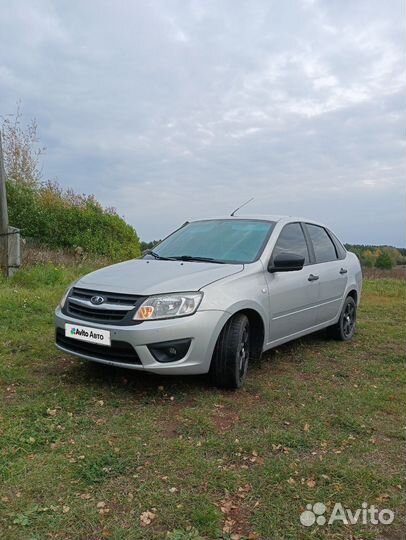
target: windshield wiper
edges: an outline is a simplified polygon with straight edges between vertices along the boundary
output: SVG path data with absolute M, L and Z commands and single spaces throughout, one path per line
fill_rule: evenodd
M 162 260 L 176 260 L 175 258 L 169 257 L 160 256 L 159 254 L 151 250 L 144 254 L 146 255 L 150 255 L 154 257 L 155 259 Z
M 144 256 L 150 255 L 158 260 L 183 261 L 188 261 L 209 262 L 219 264 L 225 264 L 225 262 L 217 260 L 213 258 L 208 257 L 204 257 L 184 255 L 179 256 L 167 257 L 162 256 L 152 250 L 148 250 L 148 252 L 144 253 Z
M 184 255 L 180 255 L 182 256 L 177 256 L 171 257 L 171 260 L 192 261 L 205 262 L 209 262 L 219 264 L 224 264 L 226 263 L 213 258 L 207 257 L 194 256 Z

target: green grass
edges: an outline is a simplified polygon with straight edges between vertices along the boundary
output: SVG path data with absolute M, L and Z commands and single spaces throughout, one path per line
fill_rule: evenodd
M 0 281 L 0 537 L 8 540 L 77 539 L 148 539 L 190 540 L 225 538 L 291 539 L 400 538 L 404 528 L 403 497 L 403 411 L 405 399 L 404 348 L 405 285 L 399 280 L 366 281 L 356 337 L 351 343 L 333 342 L 320 333 L 278 348 L 251 367 L 245 389 L 235 393 L 213 389 L 204 377 L 161 377 L 100 366 L 75 359 L 58 352 L 53 345 L 53 309 L 70 280 L 91 268 L 66 269 L 48 265 L 19 272 L 10 282 Z M 345 526 L 341 525 L 302 527 L 298 518 L 307 503 L 324 502 L 330 510 L 336 501 L 356 511 L 363 502 L 396 511 L 395 523 L 387 527 Z M 148 510 L 154 518 L 142 528 L 140 519 Z

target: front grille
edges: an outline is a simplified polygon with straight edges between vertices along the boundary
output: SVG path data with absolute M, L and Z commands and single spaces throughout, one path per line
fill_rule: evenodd
M 92 308 L 82 305 L 76 304 L 69 300 L 68 303 L 68 308 L 69 314 L 78 318 L 89 320 L 93 320 L 110 322 L 121 321 L 125 316 L 127 312 L 111 310 Z
M 65 336 L 64 330 L 59 327 L 56 331 L 56 343 L 65 349 L 73 353 L 78 353 L 97 359 L 136 365 L 142 365 L 142 364 L 135 350 L 130 344 L 125 342 L 112 340 L 110 347 L 100 345 L 78 340 Z
M 70 297 L 77 298 L 90 301 L 93 296 L 103 296 L 106 302 L 111 304 L 133 306 L 138 298 L 140 298 L 139 296 L 120 293 L 103 292 L 92 290 L 85 289 L 74 287 L 71 292 Z
M 142 296 L 107 292 L 85 289 L 75 287 L 71 290 L 64 309 L 65 314 L 77 319 L 108 324 L 123 325 L 138 324 L 140 321 L 133 321 L 132 316 L 145 298 Z M 103 298 L 103 303 L 99 305 L 95 305 L 91 303 L 91 298 L 95 296 L 99 296 Z

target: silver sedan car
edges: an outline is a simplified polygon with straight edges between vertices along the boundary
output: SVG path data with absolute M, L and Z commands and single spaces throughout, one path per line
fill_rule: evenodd
M 249 360 L 259 358 L 264 351 L 326 327 L 339 340 L 347 341 L 353 338 L 362 285 L 361 267 L 357 257 L 346 250 L 334 234 L 325 226 L 307 219 L 276 216 L 230 217 L 225 217 L 187 222 L 140 258 L 109 266 L 82 277 L 68 288 L 56 310 L 56 346 L 63 351 L 88 360 L 121 367 L 164 374 L 210 374 L 214 383 L 220 387 L 237 388 L 244 383 Z

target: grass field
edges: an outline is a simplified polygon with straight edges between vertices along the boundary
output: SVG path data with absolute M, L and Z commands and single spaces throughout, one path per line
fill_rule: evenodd
M 240 539 L 399 539 L 404 529 L 403 469 L 405 381 L 403 362 L 405 330 L 405 284 L 398 279 L 366 280 L 355 340 L 349 344 L 331 341 L 322 333 L 279 347 L 250 369 L 246 387 L 237 393 L 213 389 L 204 378 L 165 378 L 91 364 L 63 355 L 53 347 L 53 309 L 74 272 L 49 265 L 19 272 L 11 282 L 0 282 L 0 538 L 5 540 L 82 539 Z M 330 511 L 337 501 L 355 511 L 363 502 L 396 511 L 394 524 L 385 526 L 342 525 L 303 527 L 298 520 L 307 503 L 324 502 Z

